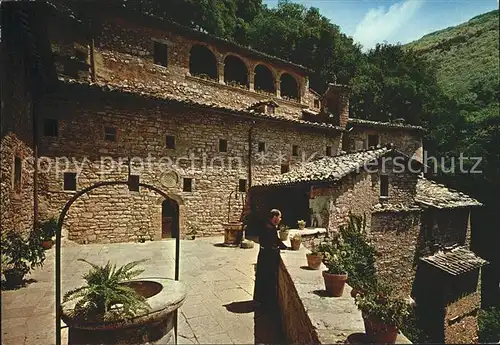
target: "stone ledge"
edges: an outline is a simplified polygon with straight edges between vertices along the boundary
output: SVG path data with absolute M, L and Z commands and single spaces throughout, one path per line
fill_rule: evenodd
M 298 234 L 302 236 L 312 236 L 326 234 L 327 232 L 328 231 L 324 228 L 306 228 L 302 230 L 298 229 L 289 229 L 289 237 L 294 236 L 292 235 Z
M 302 246 L 298 251 L 282 251 L 280 269 L 279 291 L 280 305 L 283 321 L 283 327 L 289 342 L 300 344 L 308 339 L 313 340 L 318 339 L 320 344 L 344 343 L 351 334 L 357 334 L 365 332 L 363 319 L 350 294 L 352 288 L 346 284 L 343 296 L 339 297 L 326 297 L 324 283 L 321 272 L 327 268 L 322 264 L 320 270 L 312 270 L 304 269 L 307 265 L 306 254 L 311 251 Z M 401 344 L 412 344 L 403 334 L 399 334 L 396 343 Z

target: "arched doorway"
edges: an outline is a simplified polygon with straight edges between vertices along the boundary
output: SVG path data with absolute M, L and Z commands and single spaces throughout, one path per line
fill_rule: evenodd
M 161 238 L 177 238 L 179 235 L 179 206 L 177 202 L 173 199 L 167 198 L 162 203 L 162 227 Z

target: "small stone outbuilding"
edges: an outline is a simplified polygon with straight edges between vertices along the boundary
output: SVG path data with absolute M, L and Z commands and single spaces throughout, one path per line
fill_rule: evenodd
M 347 220 L 349 212 L 367 216 L 367 227 L 378 254 L 376 265 L 379 275 L 394 283 L 396 290 L 401 297 L 411 296 L 416 301 L 422 320 L 426 320 L 422 326 L 434 342 L 475 341 L 477 326 L 476 314 L 480 307 L 480 294 L 479 277 L 480 267 L 488 263 L 470 251 L 470 213 L 473 207 L 482 206 L 479 202 L 460 192 L 449 189 L 422 176 L 423 164 L 390 146 L 322 158 L 298 167 L 285 174 L 271 178 L 251 188 L 249 192 L 249 213 L 259 215 L 274 207 L 282 209 L 284 223 L 294 228 L 298 219 L 306 219 L 309 226 L 325 228 L 330 233 L 339 229 Z

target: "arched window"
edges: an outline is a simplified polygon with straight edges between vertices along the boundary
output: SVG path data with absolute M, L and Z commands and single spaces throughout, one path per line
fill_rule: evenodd
M 263 91 L 275 94 L 275 84 L 273 75 L 270 69 L 263 65 L 257 65 L 255 68 L 255 78 L 254 83 L 256 91 Z
M 209 79 L 217 80 L 218 76 L 217 67 L 217 62 L 215 57 L 211 50 L 204 46 L 198 45 L 194 45 L 191 49 L 190 53 L 189 66 L 189 70 L 191 75 Z
M 283 73 L 280 78 L 280 94 L 282 98 L 287 99 L 293 99 L 298 101 L 299 99 L 299 94 L 298 85 L 296 79 L 291 75 L 287 73 Z
M 228 55 L 224 61 L 225 66 L 224 67 L 224 80 L 227 85 L 239 86 L 243 86 L 248 88 L 248 71 L 246 66 L 241 59 L 237 57 L 232 55 Z

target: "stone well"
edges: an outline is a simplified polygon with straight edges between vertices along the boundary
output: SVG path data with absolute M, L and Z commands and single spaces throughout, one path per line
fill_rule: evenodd
M 125 283 L 146 298 L 151 308 L 148 312 L 140 314 L 131 319 L 105 322 L 85 322 L 73 320 L 68 315 L 66 306 L 63 310 L 62 319 L 69 328 L 68 344 L 176 344 L 174 326 L 176 322 L 176 312 L 182 305 L 186 297 L 186 291 L 184 286 L 181 282 L 170 279 L 154 279 L 146 278 L 129 281 Z

